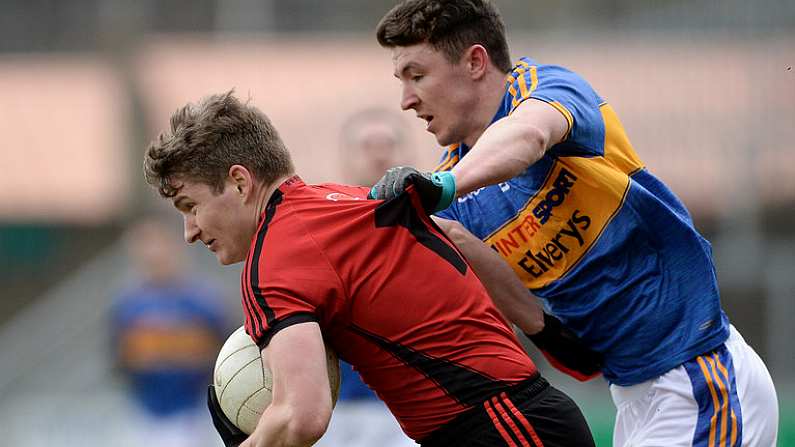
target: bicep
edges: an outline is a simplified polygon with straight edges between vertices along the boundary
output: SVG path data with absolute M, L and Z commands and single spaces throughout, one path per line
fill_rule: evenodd
M 262 350 L 263 362 L 273 375 L 273 405 L 287 405 L 303 412 L 329 414 L 332 406 L 325 347 L 319 325 L 314 322 L 305 322 L 286 327 L 275 334 L 266 348 Z
M 568 119 L 561 111 L 545 101 L 529 98 L 518 105 L 505 119 L 517 126 L 524 126 L 528 128 L 530 137 L 541 138 L 545 143 L 543 149 L 548 149 L 552 146 L 563 141 L 568 133 L 570 129 L 571 124 Z

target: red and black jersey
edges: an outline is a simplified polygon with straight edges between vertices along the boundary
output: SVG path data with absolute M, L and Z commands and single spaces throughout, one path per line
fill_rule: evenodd
M 252 243 L 242 278 L 242 296 L 247 331 L 261 348 L 267 345 L 274 333 L 295 323 L 318 321 L 325 338 L 341 358 L 353 365 L 368 386 L 386 403 L 408 436 L 418 441 L 463 412 L 502 391 L 537 374 L 535 366 L 523 350 L 510 327 L 488 297 L 487 292 L 456 248 L 421 210 L 419 200 L 412 189 L 388 202 L 365 200 L 367 188 L 338 185 L 307 185 L 295 176 L 279 186 L 270 199 Z

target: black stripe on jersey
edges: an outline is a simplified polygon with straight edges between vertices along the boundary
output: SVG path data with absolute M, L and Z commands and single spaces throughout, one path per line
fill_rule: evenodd
M 434 382 L 449 396 L 462 405 L 471 406 L 479 405 L 485 400 L 501 391 L 505 390 L 510 384 L 488 377 L 481 373 L 445 359 L 436 358 L 368 332 L 360 327 L 352 325 L 351 329 L 358 334 L 373 342 L 405 364 L 417 370 Z
M 314 314 L 307 312 L 300 312 L 292 315 L 286 318 L 274 321 L 270 326 L 268 330 L 257 343 L 260 349 L 261 350 L 265 348 L 270 342 L 273 336 L 280 331 L 286 328 L 296 324 L 311 322 L 318 322 L 317 318 Z
M 241 292 L 243 296 L 242 304 L 245 308 L 244 313 L 250 316 L 251 320 L 251 334 L 263 332 L 262 321 L 252 304 L 252 299 L 250 294 L 247 280 L 248 278 L 248 269 L 244 269 L 241 275 Z
M 467 270 L 467 265 L 463 258 L 446 242 L 430 231 L 418 214 L 416 209 L 411 205 L 411 198 L 408 193 L 404 193 L 391 200 L 386 201 L 377 207 L 375 211 L 376 227 L 404 226 L 416 238 L 418 242 L 433 251 L 464 275 Z
M 256 241 L 251 263 L 249 267 L 249 279 L 252 293 L 256 302 L 264 314 L 266 319 L 265 324 L 270 328 L 275 316 L 274 312 L 270 307 L 261 292 L 259 286 L 259 263 L 265 236 L 270 222 L 274 217 L 277 205 L 281 203 L 283 199 L 283 194 L 279 189 L 275 189 L 266 207 L 265 219 L 256 236 Z M 258 317 L 257 312 L 254 312 L 255 317 Z M 260 327 L 263 327 L 260 320 Z

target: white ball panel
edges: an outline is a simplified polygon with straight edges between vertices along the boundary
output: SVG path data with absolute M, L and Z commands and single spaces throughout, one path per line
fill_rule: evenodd
M 227 418 L 246 433 L 250 434 L 256 426 L 261 415 L 272 401 L 272 377 L 269 371 L 263 366 L 259 347 L 255 345 L 242 326 L 230 336 L 221 348 L 216 363 L 213 379 L 220 406 Z M 340 384 L 340 373 L 338 359 L 335 352 L 327 345 L 327 366 L 332 396 L 332 402 L 336 405 Z
M 252 433 L 256 426 L 263 411 L 270 405 L 272 399 L 271 388 L 262 388 L 252 395 L 240 408 L 237 418 L 236 425 L 243 431 L 248 434 Z

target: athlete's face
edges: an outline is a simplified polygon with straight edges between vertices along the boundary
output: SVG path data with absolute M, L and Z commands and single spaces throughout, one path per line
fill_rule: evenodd
M 470 112 L 477 106 L 477 97 L 474 84 L 466 69 L 467 61 L 465 57 L 455 64 L 450 63 L 442 53 L 434 49 L 430 44 L 423 43 L 410 46 L 393 48 L 394 75 L 401 81 L 402 86 L 401 109 L 406 110 L 414 110 L 417 116 L 426 122 L 426 130 L 435 135 L 439 144 L 445 146 L 462 142 L 479 129 Z
M 184 222 L 184 236 L 187 243 L 201 241 L 216 257 L 221 264 L 226 265 L 240 262 L 246 259 L 251 239 L 256 231 L 256 219 L 252 217 L 236 185 L 228 181 L 222 193 L 216 195 L 209 185 L 189 180 L 178 180 L 176 184 L 181 184 L 178 194 L 173 198 L 173 204 L 182 215 Z

